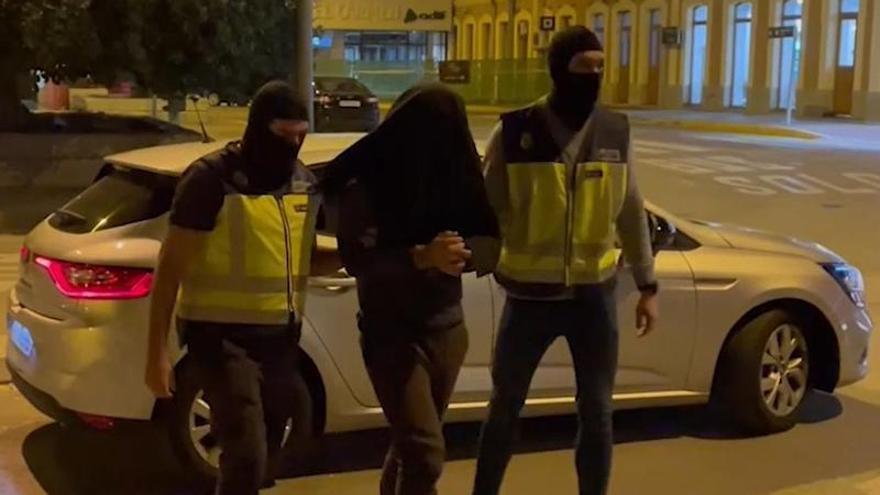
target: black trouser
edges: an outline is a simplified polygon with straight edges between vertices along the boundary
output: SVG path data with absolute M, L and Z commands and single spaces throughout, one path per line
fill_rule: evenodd
M 392 443 L 385 460 L 380 487 L 380 495 L 435 495 L 437 482 L 442 472 L 446 451 L 442 427 L 444 415 L 468 347 L 467 328 L 462 324 L 448 330 L 437 331 L 416 339 L 382 338 L 365 331 L 362 341 L 364 359 L 375 390 L 391 429 Z M 383 328 L 383 335 L 411 335 L 412 329 L 401 328 L 390 332 Z
M 508 297 L 501 322 L 492 371 L 494 386 L 488 418 L 482 430 L 474 495 L 497 495 L 512 451 L 512 439 L 519 414 L 524 404 L 535 370 L 549 346 L 559 337 L 566 337 L 572 356 L 577 384 L 577 409 L 579 420 L 575 457 L 581 495 L 598 495 L 606 493 L 610 471 L 613 441 L 612 418 L 612 394 L 617 361 L 618 339 L 614 281 L 601 285 L 580 287 L 577 299 L 562 301 L 533 301 Z
M 305 384 L 299 374 L 297 361 L 299 331 L 298 327 L 269 333 L 262 331 L 250 333 L 246 327 L 236 331 L 215 331 L 211 328 L 188 331 L 185 337 L 199 380 L 205 391 L 205 398 L 211 407 L 212 427 L 222 449 L 220 460 L 220 473 L 216 490 L 217 495 L 257 495 L 261 486 L 271 483 L 277 473 L 285 427 L 295 410 L 294 397 L 303 397 Z

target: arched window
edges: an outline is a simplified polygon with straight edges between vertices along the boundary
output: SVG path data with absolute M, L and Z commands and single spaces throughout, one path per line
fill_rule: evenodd
M 592 29 L 602 44 L 604 49 L 606 44 L 605 37 L 605 15 L 602 13 L 597 13 L 592 16 Z
M 616 101 L 620 103 L 624 103 L 628 102 L 629 96 L 629 89 L 632 48 L 632 13 L 629 11 L 622 11 L 618 13 L 619 25 L 619 52 L 618 56 L 619 72 L 618 90 Z
M 688 96 L 686 101 L 692 105 L 698 105 L 702 103 L 703 88 L 704 82 L 704 73 L 706 65 L 708 17 L 708 7 L 704 5 L 700 5 L 695 7 L 692 11 L 688 58 L 689 76 L 688 80 L 689 86 Z
M 657 104 L 659 100 L 660 72 L 660 60 L 662 41 L 661 35 L 663 26 L 663 22 L 661 9 L 657 8 L 649 9 L 649 29 L 648 48 L 649 52 L 648 63 L 648 89 L 646 103 L 651 104 Z
M 734 10 L 731 61 L 729 105 L 733 107 L 744 107 L 747 102 L 747 87 L 749 78 L 752 11 L 752 4 L 747 2 L 735 4 Z
M 789 105 L 790 91 L 790 84 L 796 83 L 800 57 L 800 38 L 796 36 L 792 38 L 781 38 L 781 42 L 778 64 L 778 81 L 776 103 L 776 109 L 787 109 Z M 802 0 L 786 0 L 783 2 L 781 24 L 785 26 L 794 27 L 797 35 L 802 28 L 802 19 L 803 11 Z

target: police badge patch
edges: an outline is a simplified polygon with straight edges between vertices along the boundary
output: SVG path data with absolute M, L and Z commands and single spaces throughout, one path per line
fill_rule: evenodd
M 531 149 L 534 145 L 534 140 L 531 134 L 526 132 L 521 135 L 520 146 L 523 150 L 527 151 Z
M 599 161 L 612 162 L 621 162 L 621 154 L 620 150 L 616 149 L 608 149 L 600 148 L 597 152 L 597 157 Z

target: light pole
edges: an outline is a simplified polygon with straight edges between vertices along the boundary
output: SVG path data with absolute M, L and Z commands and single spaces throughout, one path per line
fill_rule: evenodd
M 295 4 L 295 23 L 294 72 L 292 76 L 296 90 L 307 106 L 311 128 L 314 128 L 313 99 L 313 66 L 314 62 L 313 37 L 313 13 L 314 9 L 313 0 L 298 0 Z

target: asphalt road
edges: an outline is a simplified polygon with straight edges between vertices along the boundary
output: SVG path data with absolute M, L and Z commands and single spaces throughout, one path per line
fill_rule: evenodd
M 667 130 L 636 129 L 635 142 L 639 181 L 647 199 L 679 215 L 765 229 L 821 242 L 864 270 L 867 279 L 869 304 L 875 315 L 880 311 L 880 269 L 880 261 L 875 253 L 880 244 L 880 150 L 848 149 L 838 139 L 811 143 L 713 135 L 687 135 Z M 616 415 L 616 451 L 611 494 L 778 495 L 820 494 L 849 495 L 880 495 L 880 372 L 862 382 L 839 391 L 836 396 L 816 395 L 810 401 L 799 426 L 783 434 L 760 438 L 737 438 L 713 423 L 703 408 L 633 411 Z M 67 431 L 51 424 L 34 411 L 9 387 L 0 386 L 0 495 L 39 494 L 97 494 L 184 493 L 175 467 L 163 459 L 164 446 L 154 429 L 137 429 L 114 436 Z M 355 495 L 375 493 L 385 431 L 330 437 L 304 470 L 267 493 Z M 529 420 L 524 425 L 520 453 L 512 460 L 504 495 L 564 494 L 577 492 L 570 446 L 574 431 L 572 418 Z M 449 428 L 451 459 L 439 488 L 442 494 L 467 494 L 473 476 L 476 424 Z M 20 237 L 0 236 L 0 292 L 10 280 L 9 262 L 14 264 Z M 485 139 L 494 118 L 473 118 L 474 136 Z M 876 353 L 870 358 L 875 371 L 880 363 Z

